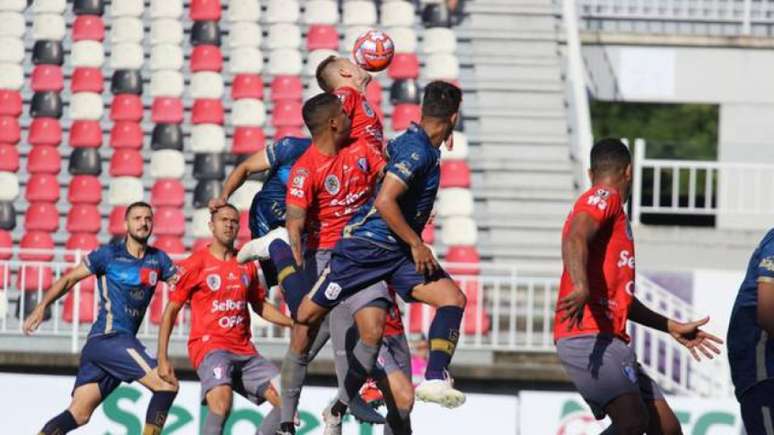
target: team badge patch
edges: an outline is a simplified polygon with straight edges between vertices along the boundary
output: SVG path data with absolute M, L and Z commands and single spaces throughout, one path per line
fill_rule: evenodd
M 335 175 L 331 174 L 326 177 L 324 181 L 324 186 L 327 192 L 332 195 L 336 195 L 340 189 L 340 184 L 339 180 Z
M 358 167 L 364 172 L 367 173 L 368 171 L 368 163 L 366 158 L 359 158 L 357 162 Z
M 362 106 L 365 113 L 368 117 L 372 117 L 374 116 L 374 112 L 373 110 L 365 99 L 364 99 L 362 103 Z
M 335 300 L 338 297 L 342 290 L 341 286 L 336 283 L 332 282 L 327 286 L 327 287 L 324 293 L 327 299 L 331 300 Z
M 242 284 L 246 287 L 248 287 L 250 283 L 250 279 L 248 275 L 245 273 L 244 272 L 241 276 L 241 280 Z
M 636 384 L 638 380 L 638 377 L 635 368 L 631 366 L 628 365 L 623 367 L 623 371 L 627 378 L 629 380 L 633 383 Z
M 213 374 L 216 379 L 220 380 L 223 376 L 223 368 L 219 366 L 214 368 L 213 369 Z
M 215 274 L 207 275 L 206 282 L 208 286 L 212 291 L 216 291 L 220 289 L 221 285 L 221 280 L 220 276 Z

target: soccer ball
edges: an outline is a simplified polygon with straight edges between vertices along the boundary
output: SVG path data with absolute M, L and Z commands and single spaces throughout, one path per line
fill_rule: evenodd
M 367 71 L 375 72 L 383 70 L 388 67 L 392 59 L 394 52 L 394 44 L 392 40 L 386 33 L 376 30 L 370 30 L 357 38 L 353 48 L 353 57 L 358 65 Z

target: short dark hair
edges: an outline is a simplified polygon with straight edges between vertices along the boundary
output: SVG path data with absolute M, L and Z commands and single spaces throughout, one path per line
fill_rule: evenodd
M 230 203 L 227 203 L 217 208 L 213 211 L 211 213 L 210 220 L 212 221 L 215 216 L 220 210 L 225 209 L 230 209 L 237 213 L 237 215 L 239 215 L 239 211 L 234 205 Z
M 591 170 L 598 174 L 624 170 L 632 161 L 630 152 L 628 148 L 620 139 L 614 138 L 602 138 L 593 145 L 590 155 L 591 165 Z
M 334 91 L 331 84 L 328 82 L 327 77 L 328 73 L 327 71 L 328 67 L 333 65 L 339 57 L 332 55 L 327 57 L 318 64 L 315 75 L 318 85 L 322 90 L 329 93 Z
M 340 107 L 341 103 L 337 96 L 327 93 L 321 93 L 306 101 L 303 106 L 302 113 L 304 121 L 310 132 L 315 133 L 319 131 L 334 114 L 333 111 Z
M 153 210 L 151 206 L 151 205 L 146 202 L 142 201 L 137 201 L 132 203 L 127 207 L 124 216 L 124 220 L 128 219 L 130 212 L 135 208 L 146 208 L 150 210 L 152 215 L 153 214 Z
M 459 107 L 462 99 L 462 92 L 460 88 L 450 83 L 442 81 L 432 81 L 425 87 L 422 105 L 422 117 L 442 118 L 441 119 L 447 118 L 459 111 Z

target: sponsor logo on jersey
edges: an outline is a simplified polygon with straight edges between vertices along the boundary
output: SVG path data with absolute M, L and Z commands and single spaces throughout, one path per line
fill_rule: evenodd
M 335 300 L 338 297 L 342 290 L 341 286 L 334 282 L 331 282 L 327 287 L 324 293 L 327 299 L 331 300 Z
M 332 174 L 326 177 L 324 181 L 324 186 L 327 192 L 332 195 L 336 195 L 340 190 L 340 182 L 336 175 Z
M 211 274 L 206 277 L 206 282 L 211 291 L 216 291 L 220 289 L 221 285 L 221 279 L 219 275 L 215 274 Z
M 627 250 L 622 250 L 619 254 L 619 259 L 617 263 L 617 267 L 621 268 L 626 267 L 633 269 L 635 268 L 635 258 L 633 254 Z
M 632 280 L 626 283 L 625 290 L 628 295 L 633 296 L 635 292 L 635 282 L 636 281 Z
M 236 274 L 232 273 L 234 272 L 229 272 L 227 278 L 229 280 L 236 280 L 237 278 Z
M 135 300 L 140 301 L 144 300 L 145 296 L 145 294 L 142 288 L 134 288 L 129 290 L 129 294 L 131 298 Z
M 759 268 L 761 268 L 765 269 L 769 271 L 774 271 L 774 256 L 770 256 L 770 257 L 763 258 L 759 264 Z
M 588 205 L 595 206 L 599 209 L 603 211 L 607 209 L 607 199 L 609 195 L 609 191 L 602 189 L 598 189 L 593 195 L 589 196 L 587 201 Z
M 301 198 L 305 197 L 304 196 L 304 191 L 301 189 L 295 188 L 291 188 L 290 191 L 290 195 L 294 197 Z
M 401 174 L 406 177 L 410 177 L 412 174 L 410 167 L 407 162 L 401 162 L 395 164 L 395 169 Z
M 297 188 L 303 188 L 305 181 L 305 177 L 300 175 L 297 175 L 293 178 L 292 183 L 292 187 Z

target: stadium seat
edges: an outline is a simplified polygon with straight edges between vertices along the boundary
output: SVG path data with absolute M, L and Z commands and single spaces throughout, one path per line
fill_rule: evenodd
M 190 91 L 190 96 L 194 99 L 204 98 L 215 99 L 219 99 L 222 97 L 224 89 L 223 80 L 221 74 L 214 72 L 200 72 L 191 74 Z
M 477 241 L 477 228 L 475 222 L 471 217 L 455 216 L 445 217 L 442 221 L 441 241 L 446 245 L 475 245 Z
M 342 21 L 345 26 L 372 26 L 376 24 L 377 20 L 377 12 L 373 1 L 349 1 L 343 3 L 343 14 Z
M 263 81 L 260 74 L 237 74 L 234 78 L 231 85 L 231 96 L 232 100 L 247 98 L 263 99 Z M 272 80 L 272 85 L 273 87 L 274 80 Z
M 228 41 L 230 48 L 251 47 L 256 48 L 260 47 L 263 39 L 262 30 L 258 23 L 246 21 L 231 23 Z
M 471 175 L 469 165 L 463 160 L 443 160 L 441 163 L 441 169 L 440 188 L 455 188 L 453 187 L 469 188 L 471 183 Z
M 165 18 L 161 19 L 153 19 L 151 26 L 151 32 L 150 39 L 151 45 L 166 44 L 176 45 L 178 46 L 182 44 L 184 36 L 183 26 L 181 21 L 177 19 Z
M 388 29 L 387 33 L 392 38 L 396 53 L 416 53 L 417 49 L 417 36 L 412 28 L 404 27 L 397 27 Z
M 51 267 L 39 265 L 26 265 L 21 268 L 17 275 L 17 281 L 16 285 L 19 290 L 25 292 L 36 292 L 40 293 L 45 291 L 50 288 L 53 282 L 53 271 Z M 31 298 L 24 301 L 33 303 L 32 302 Z M 25 307 L 31 309 L 35 307 Z M 36 299 L 34 303 L 38 303 Z M 53 249 L 53 244 L 50 248 Z
M 134 202 L 141 201 L 143 198 L 143 185 L 141 179 L 134 177 L 123 176 L 125 177 L 112 177 L 109 182 L 108 201 L 110 205 L 128 205 Z
M 344 33 L 344 38 L 339 48 L 343 51 L 345 56 L 351 56 L 351 51 L 357 39 L 364 33 L 368 31 L 372 27 L 366 26 L 362 26 L 358 25 L 358 26 L 347 27 Z
M 459 79 L 459 62 L 456 56 L 453 54 L 438 53 L 427 56 L 423 70 L 423 76 L 428 80 L 442 80 L 451 81 Z
M 222 70 L 223 62 L 223 57 L 220 49 L 218 46 L 210 45 L 199 45 L 194 47 L 191 53 L 190 64 L 190 72 L 209 71 L 218 72 Z
M 269 0 L 266 15 L 266 21 L 269 23 L 294 23 L 299 21 L 299 3 L 295 0 Z
M 232 50 L 229 62 L 229 71 L 233 74 L 258 74 L 262 72 L 263 68 L 263 54 L 257 47 L 239 47 Z
M 304 15 L 302 21 L 306 24 L 325 24 L 332 25 L 337 24 L 339 20 L 338 7 L 337 2 L 332 0 L 310 0 L 305 3 Z
M 220 0 L 191 0 L 189 7 L 189 12 L 191 20 L 195 21 L 210 20 L 216 21 L 221 19 L 221 4 Z
M 63 105 L 59 92 L 47 91 L 45 92 L 38 92 L 34 93 L 30 105 L 30 117 L 46 117 L 61 118 L 62 115 Z M 77 96 L 78 95 L 74 95 L 73 99 Z
M 33 15 L 33 19 L 32 34 L 33 40 L 63 41 L 66 33 L 66 27 L 64 18 L 62 15 L 56 14 L 45 13 L 43 14 L 37 14 Z M 4 27 L 6 24 L 4 21 Z
M 14 144 L 20 141 L 21 134 L 21 128 L 18 120 L 16 116 L 0 116 L 0 143 L 7 143 Z
M 185 231 L 185 218 L 182 208 L 168 207 L 164 207 L 156 210 L 154 214 L 154 233 L 158 235 L 182 236 Z
M 80 204 L 76 204 L 71 207 L 67 215 L 66 226 L 67 231 L 71 233 L 79 233 L 79 232 L 96 234 L 100 231 L 101 223 L 101 215 L 96 205 Z
M 151 77 L 150 95 L 153 97 L 165 97 L 180 98 L 183 96 L 184 88 L 184 78 L 182 72 L 175 70 L 159 70 L 152 72 Z
M 24 72 L 21 65 L 17 64 L 2 63 L 0 66 L 0 89 L 4 89 L 16 91 L 20 90 L 24 82 Z
M 33 145 L 48 145 L 55 146 L 60 144 L 62 139 L 62 128 L 58 119 L 52 118 L 39 117 L 37 118 L 33 118 L 29 126 L 28 135 L 28 142 Z
M 15 208 L 12 200 L 4 201 L 0 200 L 0 230 L 5 230 L 0 232 L 1 235 L 6 231 L 12 231 L 16 226 L 16 215 Z
M 300 52 L 295 49 L 277 49 L 271 51 L 269 57 L 269 74 L 274 76 L 279 75 L 300 75 L 302 70 L 302 57 Z
M 112 45 L 127 43 L 141 44 L 143 39 L 144 31 L 142 20 L 134 17 L 123 17 L 112 20 L 111 26 L 110 39 Z
M 177 19 L 181 17 L 183 13 L 183 1 L 156 0 L 152 0 L 150 7 L 150 15 L 152 19 L 165 18 L 170 18 Z
M 261 7 L 260 3 L 253 0 L 230 0 L 228 4 L 227 19 L 232 22 L 241 22 L 245 21 L 252 22 L 257 22 L 261 15 Z
M 218 180 L 199 180 L 195 188 L 193 194 L 193 207 L 198 208 L 207 207 L 210 199 L 217 197 L 221 194 L 222 188 L 222 183 Z
M 0 201 L 13 201 L 18 197 L 20 189 L 18 176 L 14 173 L 6 172 L 0 172 Z M 34 178 L 34 174 L 30 181 Z M 27 190 L 29 190 L 29 185 Z
M 272 115 L 272 125 L 275 127 L 284 127 L 288 126 L 293 127 L 299 127 L 304 124 L 302 116 L 302 105 L 300 101 L 292 100 L 275 101 L 274 109 Z
M 186 249 L 184 244 L 181 238 L 176 236 L 165 235 L 161 235 L 154 241 L 152 245 L 170 255 L 181 255 L 186 254 Z
M 102 16 L 104 13 L 104 0 L 73 0 L 73 10 L 74 14 L 79 15 L 95 15 Z
M 183 153 L 179 151 L 170 149 L 152 151 L 150 159 L 150 175 L 154 178 L 161 178 L 182 179 L 185 173 L 185 159 Z
M 6 231 L 0 230 L 0 260 L 6 260 L 10 259 L 13 255 L 10 251 L 13 247 L 14 243 L 10 231 Z
M 124 216 L 127 208 L 126 206 L 119 206 L 113 208 L 109 214 L 108 223 L 108 229 L 109 233 L 113 236 L 117 236 L 124 235 L 126 232 L 125 220 Z
M 23 14 L 16 12 L 4 11 L 0 11 L 0 22 L 3 22 L 3 26 L 0 30 L 0 36 L 5 36 L 17 38 L 23 37 L 25 30 L 25 18 Z
M 415 10 L 413 5 L 411 2 L 403 1 L 396 1 L 394 2 L 384 2 L 381 6 L 381 22 L 382 26 L 389 27 L 398 26 L 409 27 L 413 26 Z
M 472 216 L 474 207 L 473 196 L 470 189 L 464 188 L 445 188 L 439 190 L 438 197 L 437 212 L 439 217 L 464 216 Z
M 71 153 L 68 164 L 68 172 L 73 175 L 90 175 L 97 176 L 101 174 L 101 161 L 98 148 L 75 148 Z
M 208 244 L 212 237 L 211 231 L 208 226 L 210 219 L 210 212 L 204 205 L 204 208 L 199 208 L 193 212 L 191 228 L 191 235 L 197 239 L 206 239 Z M 201 245 L 205 244 L 197 241 Z
M 317 67 L 322 61 L 331 56 L 337 56 L 340 54 L 338 52 L 333 50 L 327 49 L 321 49 L 310 52 L 308 55 L 307 62 L 304 71 L 305 75 L 312 77 L 314 77 L 316 72 Z
M 258 127 L 263 126 L 266 120 L 266 112 L 264 103 L 260 100 L 256 99 L 240 99 L 233 102 L 232 109 L 232 124 L 237 127 L 250 126 Z M 277 105 L 282 102 L 275 102 L 275 112 L 274 116 L 275 120 L 277 116 Z
M 195 124 L 209 123 L 210 124 L 224 124 L 224 110 L 222 102 L 220 99 L 198 99 L 194 101 L 191 117 L 191 122 Z
M 175 124 L 183 122 L 183 103 L 181 98 L 173 97 L 155 97 L 152 104 L 151 115 L 152 121 L 155 123 L 171 123 Z
M 37 65 L 33 68 L 31 76 L 31 87 L 34 92 L 54 91 L 58 92 L 62 90 L 64 86 L 64 78 L 61 66 L 55 65 L 41 64 L 43 65 Z
M 272 101 L 283 100 L 301 100 L 303 93 L 303 86 L 300 77 L 296 75 L 279 75 L 274 77 L 271 83 L 271 97 Z
M 25 192 L 25 199 L 29 202 L 54 202 L 58 201 L 61 189 L 56 175 L 39 173 L 33 173 L 28 180 Z M 1 185 L 6 188 L 14 185 L 13 180 L 1 180 L 8 177 L 0 177 Z M 0 195 L 0 200 L 5 199 L 5 195 Z M 8 174 L 15 178 L 15 174 Z M 1 193 L 6 189 L 0 189 Z M 18 186 L 18 181 L 16 181 L 16 186 Z
M 369 103 L 374 106 L 380 106 L 382 101 L 382 88 L 381 84 L 379 80 L 371 80 L 366 88 L 366 98 Z
M 255 196 L 260 190 L 262 186 L 261 182 L 253 180 L 246 180 L 243 185 L 232 194 L 229 201 L 241 211 L 248 211 Z
M 68 201 L 72 204 L 88 204 L 97 205 L 101 202 L 102 194 L 102 185 L 99 177 L 86 175 L 74 175 L 71 180 L 68 189 Z
M 424 6 L 421 13 L 422 22 L 425 28 L 442 27 L 450 27 L 450 14 L 448 8 L 443 4 L 432 4 L 432 3 Z
M 67 3 L 63 0 L 37 0 L 32 3 L 32 10 L 34 14 L 53 13 L 58 14 L 62 14 L 64 11 Z
M 70 235 L 65 244 L 65 249 L 69 251 L 81 251 L 81 258 L 88 254 L 90 252 L 99 247 L 99 242 L 96 233 L 77 232 Z M 65 260 L 69 262 L 75 261 L 75 252 L 65 254 Z
M 74 120 L 70 128 L 69 137 L 69 144 L 73 147 L 99 147 L 102 143 L 102 130 L 99 121 L 81 120 Z
M 151 150 L 170 150 L 183 151 L 183 134 L 181 126 L 178 124 L 157 124 L 152 131 Z
M 5 48 L 0 53 L 0 63 L 20 64 L 24 62 L 25 52 L 23 39 L 12 37 L 0 37 L 0 43 Z
M 339 37 L 335 25 L 314 24 L 309 26 L 306 39 L 306 46 L 309 51 L 324 49 L 338 50 L 339 46 Z
M 307 100 L 319 94 L 324 92 L 320 87 L 315 77 L 309 77 L 306 81 L 306 88 L 303 92 L 303 101 Z
M 225 177 L 225 157 L 223 153 L 199 153 L 194 155 L 193 176 L 198 180 L 223 180 Z
M 419 122 L 421 115 L 421 110 L 419 105 L 415 104 L 396 104 L 393 109 L 392 118 L 392 127 L 393 131 L 402 131 L 408 128 L 412 122 Z
M 151 191 L 151 204 L 155 207 L 182 207 L 185 200 L 185 190 L 183 185 L 179 179 L 163 178 L 165 179 L 158 179 L 154 184 Z
M 28 7 L 30 2 L 27 0 L 3 0 L 0 4 L 0 11 L 17 12 L 23 12 Z
M 396 53 L 388 69 L 388 76 L 394 80 L 405 79 L 416 79 L 419 75 L 419 61 L 415 53 Z
M 195 125 L 191 128 L 191 152 L 198 153 L 223 152 L 225 149 L 225 135 L 222 126 L 214 124 L 201 124 Z
M 80 40 L 82 41 L 73 42 L 72 46 L 70 59 L 73 67 L 85 67 L 100 68 L 104 62 L 104 56 L 102 42 L 91 40 Z M 50 58 L 54 56 L 52 53 L 45 52 L 43 54 Z M 45 63 L 53 64 L 53 62 L 40 62 Z
M 449 263 L 461 263 L 458 265 L 445 267 L 448 273 L 455 275 L 478 275 L 480 272 L 480 267 L 476 266 L 480 263 L 480 256 L 475 246 L 469 245 L 454 245 L 449 246 L 444 260 Z
M 80 92 L 72 94 L 70 101 L 70 114 L 74 119 L 85 120 L 92 120 L 96 121 L 101 119 L 103 115 L 103 100 L 101 95 L 93 92 Z
M 165 43 L 151 45 L 150 64 L 149 63 L 151 71 L 167 70 L 172 70 L 177 71 L 182 69 L 184 57 L 182 47 L 178 46 L 180 45 Z
M 280 23 L 269 26 L 268 33 L 267 47 L 271 50 L 286 48 L 295 49 L 299 49 L 302 43 L 301 30 L 299 26 L 295 24 L 285 23 Z
M 433 223 L 429 222 L 425 226 L 421 234 L 421 237 L 424 243 L 431 245 L 435 242 L 435 228 Z
M 416 80 L 412 79 L 399 79 L 394 80 L 390 88 L 390 101 L 392 105 L 403 104 L 420 104 L 421 96 L 421 92 Z
M 17 146 L 10 144 L 4 144 L 0 143 L 0 172 L 6 172 L 15 173 L 18 171 L 20 158 Z
M 39 40 L 34 43 L 33 47 L 32 60 L 34 65 L 45 64 L 62 66 L 64 59 L 64 54 L 62 45 L 60 41 Z M 100 53 L 102 52 L 100 43 L 95 41 L 81 41 L 79 42 L 73 43 L 72 51 L 72 59 L 74 66 L 81 66 L 76 63 L 76 50 L 78 47 L 82 47 L 88 44 L 94 44 L 100 48 Z
M 237 127 L 234 129 L 233 144 L 231 152 L 235 154 L 251 154 L 265 148 L 265 135 L 263 129 L 259 127 Z
M 140 96 L 131 94 L 120 94 L 114 96 L 111 104 L 110 119 L 114 121 L 132 121 L 137 122 L 141 120 L 143 115 L 143 106 Z
M 138 150 L 143 146 L 143 133 L 141 125 L 137 122 L 125 121 L 119 121 L 114 123 L 110 133 L 110 145 L 114 148 L 126 148 Z
M 20 242 L 19 247 L 23 250 L 36 250 L 32 252 L 20 252 L 19 258 L 24 261 L 51 261 L 54 256 L 54 242 L 50 233 L 38 231 L 31 231 L 25 233 Z
M 442 27 L 436 27 L 425 30 L 423 34 L 422 52 L 426 54 L 444 53 L 449 54 L 455 54 L 457 46 L 455 33 L 450 29 Z
M 57 175 L 61 169 L 61 157 L 57 147 L 40 145 L 32 147 L 28 155 L 27 162 L 27 170 L 31 173 L 45 173 Z
M 84 92 L 102 93 L 104 86 L 103 74 L 100 68 L 80 67 L 73 70 L 71 81 L 71 90 L 73 93 Z
M 204 45 L 212 45 L 221 46 L 221 41 L 220 30 L 217 21 L 194 21 L 191 28 L 190 41 L 193 46 Z
M 59 214 L 55 204 L 40 202 L 38 203 L 33 203 L 29 205 L 24 215 L 25 219 L 24 226 L 25 231 L 41 231 L 49 233 L 57 231 L 59 227 Z
M 95 319 L 94 310 L 95 312 L 95 293 L 94 289 L 95 277 L 90 276 L 79 282 L 80 293 L 78 293 L 78 310 L 77 318 L 79 324 L 91 324 Z M 67 323 L 73 323 L 75 318 L 75 299 L 76 291 L 72 289 L 65 297 L 62 310 L 62 320 Z M 91 286 L 91 292 L 85 289 L 86 286 Z
M 458 131 L 453 131 L 453 146 L 452 150 L 448 150 L 446 146 L 441 147 L 442 154 L 441 155 L 442 159 L 454 159 L 463 160 L 467 159 L 469 152 L 469 146 L 465 134 Z
M 273 136 L 274 140 L 285 137 L 310 137 L 306 130 L 300 126 L 285 126 L 276 128 Z
M 139 17 L 142 15 L 144 7 L 144 0 L 122 0 L 116 4 L 111 4 L 111 17 L 115 18 L 122 17 Z
M 144 54 L 142 45 L 135 43 L 120 43 L 118 44 L 114 44 L 111 49 L 110 66 L 113 70 L 138 70 L 142 68 L 144 58 Z
M 111 159 L 109 172 L 112 177 L 141 177 L 143 173 L 143 166 L 144 162 L 141 154 L 139 151 L 130 149 L 116 149 Z
M 143 82 L 140 70 L 128 69 L 118 70 L 113 72 L 111 80 L 111 94 L 132 94 L 141 95 L 143 90 Z

